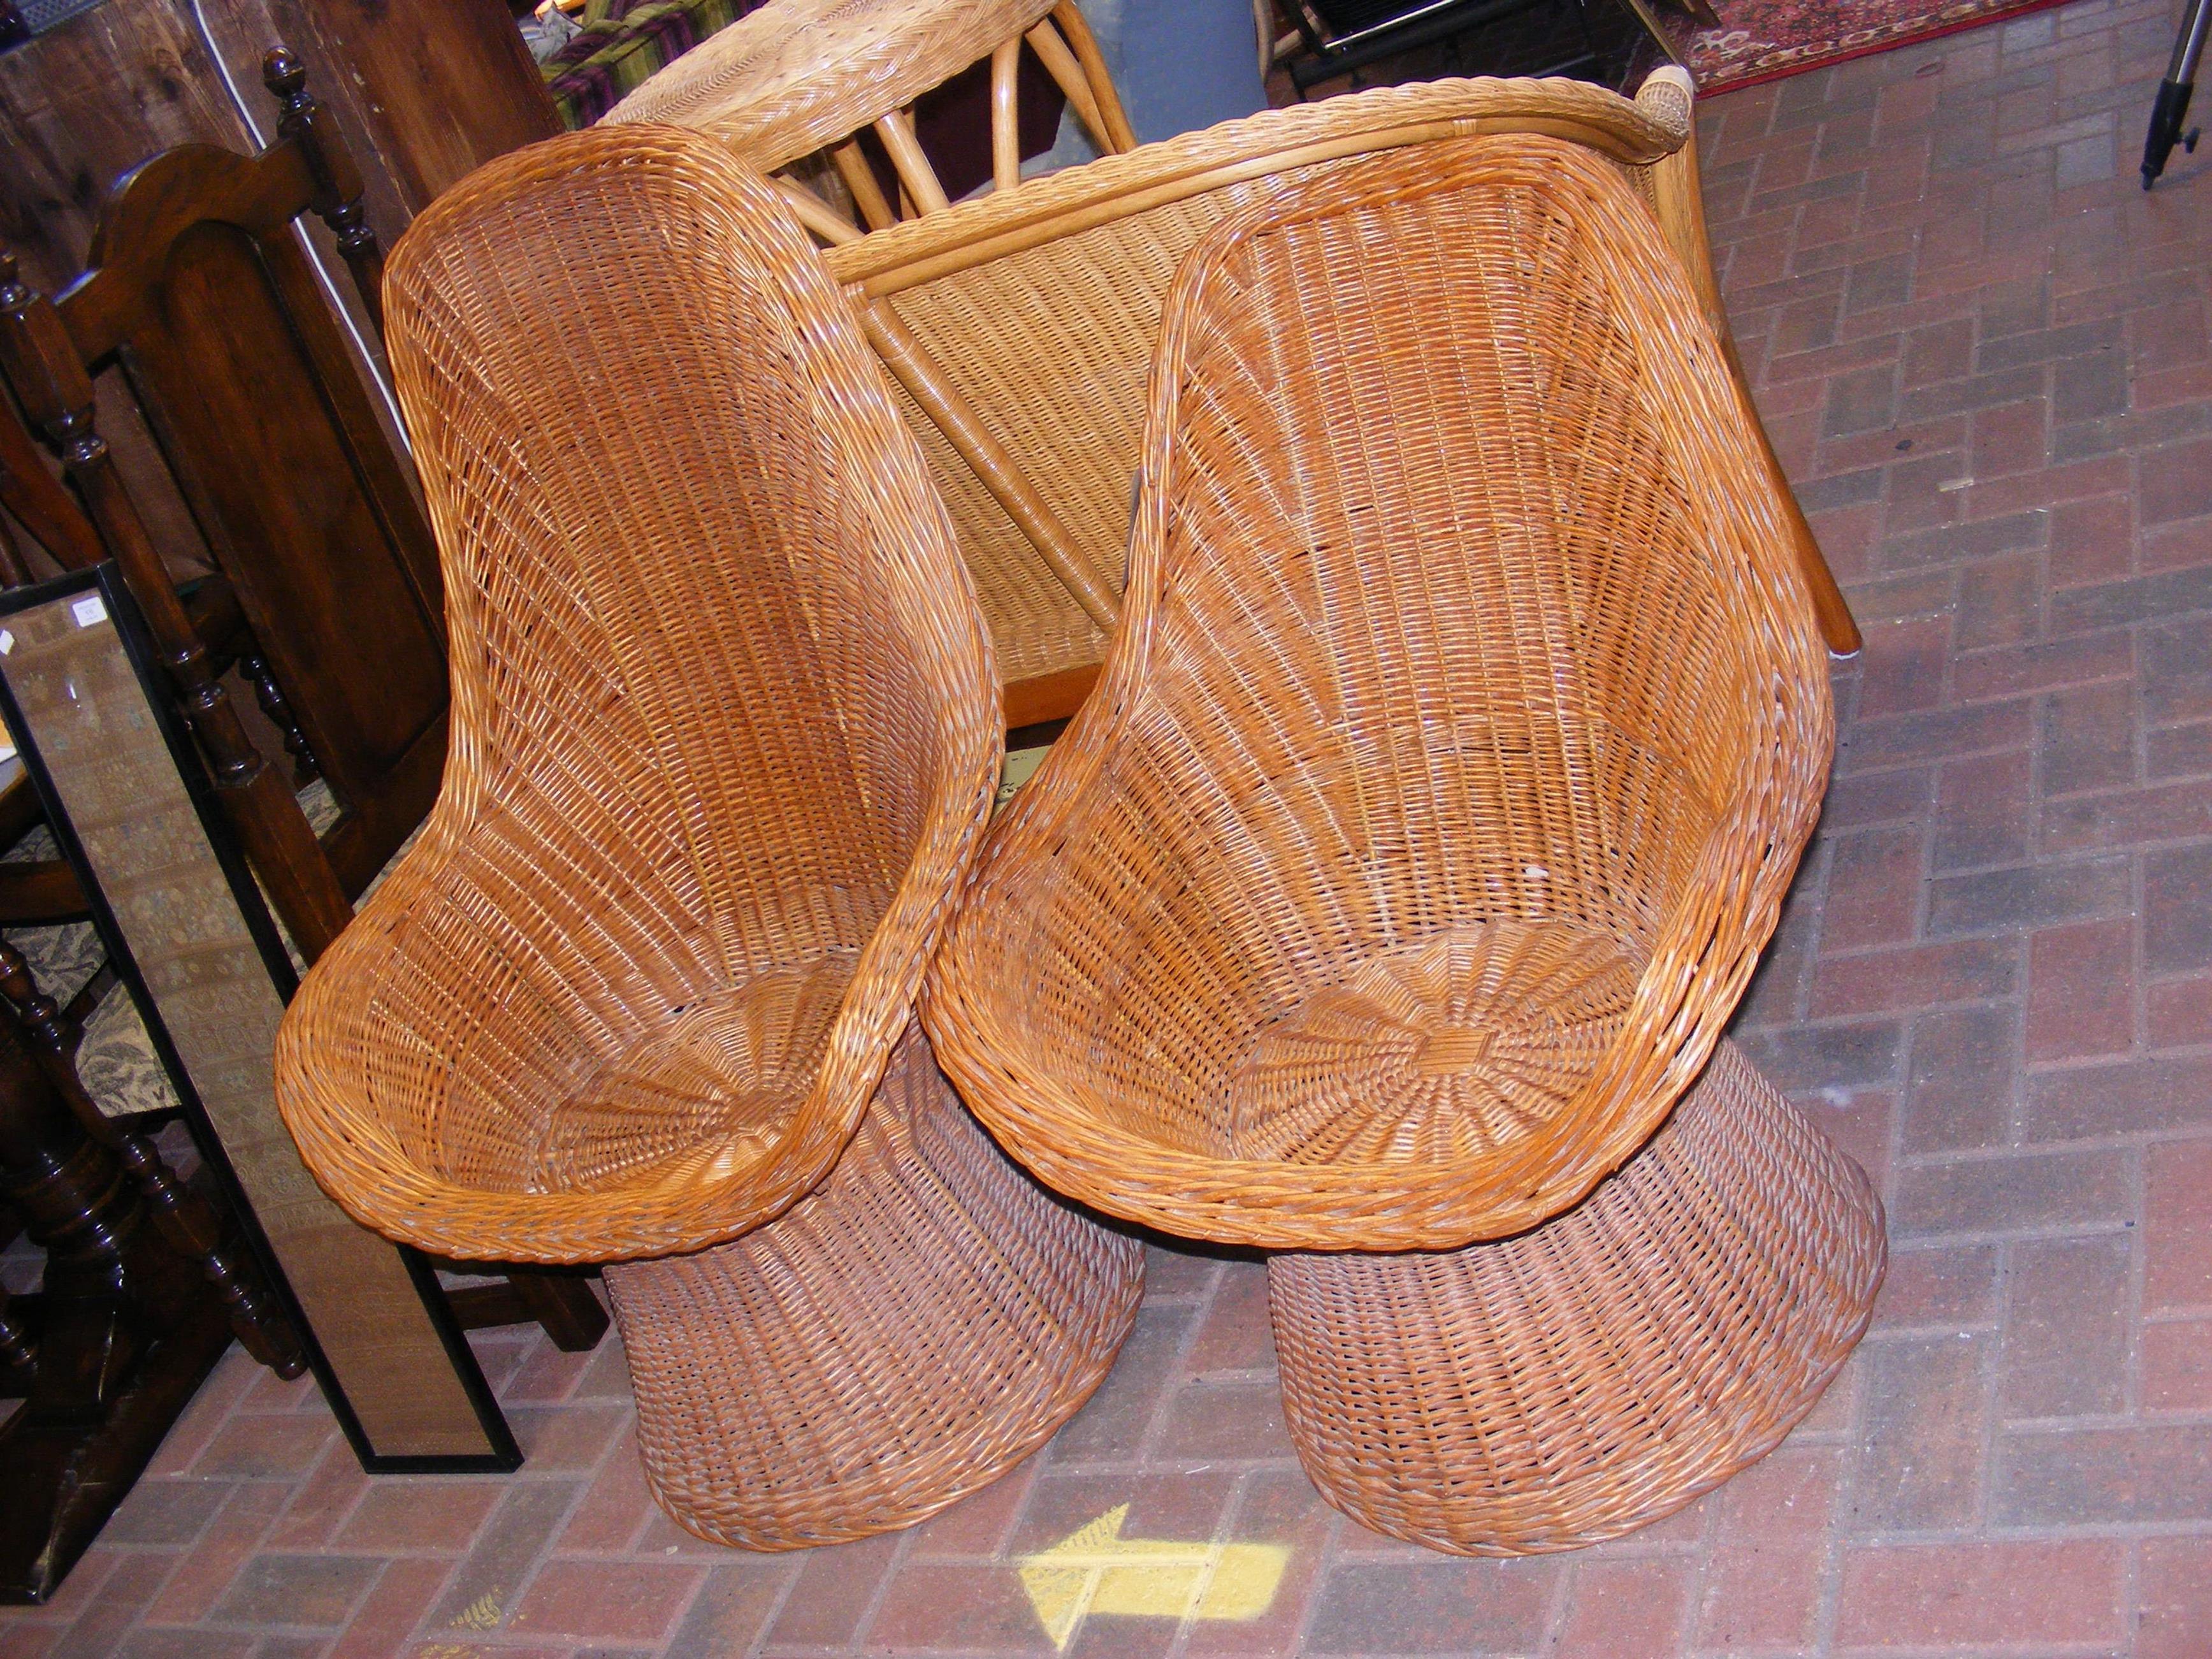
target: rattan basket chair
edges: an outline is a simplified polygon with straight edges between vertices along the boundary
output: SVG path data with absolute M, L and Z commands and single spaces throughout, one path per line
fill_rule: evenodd
M 444 559 L 453 641 L 453 756 L 422 839 L 302 985 L 278 1047 L 280 1103 L 311 1167 L 356 1218 L 384 1233 L 457 1258 L 577 1263 L 653 1256 L 720 1243 L 774 1215 L 820 1182 L 861 1120 L 982 823 L 999 751 L 988 646 L 938 502 L 835 289 L 764 185 L 707 141 L 670 130 L 622 129 L 539 145 L 475 173 L 418 220 L 389 266 L 392 355 Z
M 1816 813 L 1833 738 L 1826 661 L 1793 556 L 1786 513 L 1697 299 L 1632 187 L 1585 147 L 1543 136 L 1459 138 L 1285 181 L 1219 225 L 1187 261 L 1165 319 L 1148 416 L 1126 617 L 1097 691 L 994 831 L 933 975 L 924 1012 L 945 1067 L 997 1138 L 1052 1187 L 1115 1215 L 1200 1237 L 1283 1249 L 1442 1249 L 1521 1231 L 1570 1207 L 1644 1144 L 1702 1068 L 1758 957 Z
M 1632 101 L 1571 80 L 1451 80 L 1376 90 L 1258 115 L 1100 160 L 861 234 L 814 214 L 831 269 L 860 307 L 872 340 L 898 380 L 906 410 L 947 503 L 999 647 L 1010 725 L 1071 714 L 1093 684 L 1123 580 L 1147 375 L 1171 278 L 1192 246 L 1223 215 L 1275 187 L 1382 151 L 1488 132 L 1534 131 L 1573 140 L 1620 170 L 1656 217 L 1735 366 L 1705 234 L 1686 76 L 1662 69 Z M 1831 649 L 1855 652 L 1859 635 L 1812 533 L 1784 484 L 1779 503 Z M 1750 433 L 1778 483 L 1784 478 L 1738 376 Z
M 281 1033 L 279 1101 L 312 1168 L 349 1211 L 386 1234 L 465 1258 L 603 1262 L 634 1372 L 643 1462 L 663 1507 L 703 1536 L 761 1549 L 798 1547 L 908 1525 L 999 1474 L 1046 1439 L 1100 1382 L 1136 1310 L 1142 1250 L 1038 1190 L 964 1118 L 910 1018 L 920 974 L 975 848 L 1001 752 L 988 640 L 935 497 L 841 298 L 766 184 L 707 139 L 667 128 L 580 133 L 495 161 L 418 218 L 390 264 L 391 353 L 444 558 L 454 649 L 454 756 L 423 838 L 304 981 Z

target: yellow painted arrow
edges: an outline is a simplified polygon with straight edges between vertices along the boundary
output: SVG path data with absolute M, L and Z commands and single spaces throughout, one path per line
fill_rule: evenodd
M 1265 1612 L 1275 1596 L 1291 1552 L 1285 1545 L 1124 1540 L 1120 1535 L 1130 1507 L 1123 1503 L 1045 1550 L 1022 1559 L 1018 1565 L 1021 1581 L 1039 1620 L 1057 1649 L 1064 1650 L 1085 1613 L 1224 1620 L 1249 1620 Z

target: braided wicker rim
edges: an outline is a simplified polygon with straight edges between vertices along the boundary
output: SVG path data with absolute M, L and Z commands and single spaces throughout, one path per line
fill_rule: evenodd
M 602 118 L 602 124 L 651 123 L 684 125 L 709 132 L 762 171 L 774 171 L 903 107 L 1048 16 L 1054 0 L 774 0 L 716 33 L 646 81 Z
M 1455 78 L 1374 89 L 1256 113 L 1026 180 L 1019 190 L 990 192 L 825 250 L 826 263 L 837 280 L 871 297 L 892 294 L 1015 252 L 1245 179 L 1279 174 L 1313 162 L 1490 132 L 1547 135 L 1579 143 L 1630 167 L 1648 167 L 1679 149 L 1689 133 L 1687 106 L 1663 78 L 1656 76 L 1633 102 L 1606 88 L 1565 78 Z
M 387 273 L 391 357 L 445 564 L 454 678 L 451 752 L 441 793 L 417 844 L 303 982 L 279 1034 L 276 1080 L 282 1113 L 315 1177 L 352 1216 L 385 1235 L 455 1258 L 549 1262 L 610 1261 L 663 1255 L 725 1241 L 776 1214 L 822 1180 L 855 1128 L 902 1026 L 984 821 L 1003 749 L 990 645 L 942 507 L 846 302 L 769 186 L 714 142 L 680 129 L 629 126 L 571 134 L 494 161 L 419 216 L 393 252 Z M 763 352 L 803 368 L 814 428 L 774 434 L 773 441 L 832 454 L 867 545 L 818 550 L 879 587 L 897 635 L 872 648 L 903 654 L 921 685 L 930 743 L 902 781 L 919 829 L 903 872 L 859 956 L 817 1077 L 775 1141 L 751 1157 L 714 1144 L 590 1191 L 514 1191 L 457 1183 L 410 1158 L 393 1126 L 411 1119 L 447 1122 L 435 1051 L 397 1088 L 379 1093 L 357 1056 L 421 1051 L 378 1007 L 388 982 L 424 971 L 406 956 L 405 927 L 513 781 L 490 743 L 498 711 L 477 558 L 483 549 L 455 428 L 467 420 L 512 433 L 557 423 L 584 399 L 620 398 L 619 386 L 580 383 L 573 363 L 552 358 L 527 386 L 459 379 L 433 359 L 425 339 L 434 330 L 465 341 L 501 326 L 494 273 L 519 261 L 589 277 L 613 295 L 684 283 L 673 251 L 656 248 L 654 270 L 636 269 L 640 243 L 615 240 L 586 214 L 541 210 L 617 173 L 643 177 L 667 214 L 689 216 L 705 240 L 782 303 L 700 342 L 697 372 L 739 392 Z M 529 866 L 503 872 L 517 897 L 501 924 L 526 942 L 540 892 L 564 902 L 562 850 L 548 845 Z M 502 1009 L 495 1003 L 454 1011 L 472 1030 L 496 1028 Z M 704 588 L 682 602 L 715 604 L 712 549 L 696 561 Z M 651 329 L 659 319 L 634 311 L 605 325 Z M 743 712 L 757 721 L 789 720 L 793 711 L 765 707 Z M 627 459 L 649 469 L 653 448 L 647 434 Z M 719 732 L 702 729 L 686 740 L 713 745 Z
M 1124 619 L 1096 692 L 994 832 L 925 995 L 924 1014 L 942 1063 L 992 1132 L 1047 1183 L 1110 1213 L 1182 1235 L 1273 1248 L 1336 1249 L 1448 1249 L 1524 1230 L 1571 1206 L 1646 1140 L 1703 1066 L 1757 963 L 1818 810 L 1833 738 L 1826 663 L 1784 526 L 1784 511 L 1696 298 L 1650 216 L 1617 174 L 1583 148 L 1534 135 L 1471 138 L 1382 156 L 1300 182 L 1224 220 L 1188 259 L 1171 298 L 1154 368 Z M 1743 691 L 1745 727 L 1735 735 L 1734 778 L 1673 912 L 1662 917 L 1620 1032 L 1563 1109 L 1520 1139 L 1484 1158 L 1297 1164 L 1184 1151 L 1109 1122 L 1097 1085 L 1042 1061 L 1030 988 L 1056 871 L 1080 861 L 1088 803 L 1127 729 L 1158 696 L 1153 635 L 1165 583 L 1168 535 L 1188 482 L 1177 473 L 1179 408 L 1193 339 L 1246 245 L 1287 225 L 1512 179 L 1555 194 L 1590 227 L 1614 304 L 1641 356 L 1641 395 L 1711 546 L 1715 575 L 1733 588 L 1742 643 L 1761 670 Z

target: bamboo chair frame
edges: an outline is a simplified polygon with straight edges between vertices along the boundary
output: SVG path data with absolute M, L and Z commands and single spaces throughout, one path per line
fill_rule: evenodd
M 1117 600 L 1124 575 L 1129 504 L 1151 351 L 1167 288 L 1180 259 L 1221 215 L 1278 182 L 1389 149 L 1482 133 L 1540 132 L 1581 144 L 1619 167 L 1650 206 L 1714 325 L 1765 465 L 1782 490 L 1787 527 L 1829 648 L 1845 655 L 1858 649 L 1858 631 L 1759 422 L 1725 319 L 1704 228 L 1686 77 L 1671 68 L 1655 73 L 1634 101 L 1577 81 L 1455 80 L 1384 88 L 1261 114 L 1089 163 L 862 234 L 817 212 L 805 221 L 826 242 L 829 266 L 859 304 L 869 337 L 900 384 L 992 618 L 1005 670 L 1010 726 L 1070 714 L 1092 686 L 1111 626 L 1096 598 Z M 1036 640 L 1017 637 L 1012 623 L 1035 617 Z
M 1073 0 L 773 0 L 650 78 L 602 118 L 601 125 L 652 122 L 708 131 L 774 179 L 803 222 L 836 240 L 949 207 L 945 189 L 915 135 L 910 111 L 915 100 L 986 58 L 990 60 L 993 188 L 1005 191 L 1021 183 L 1017 73 L 1022 46 L 1030 46 L 1103 154 L 1123 154 L 1137 144 L 1096 40 Z M 905 200 L 888 198 L 865 160 L 856 135 L 871 128 L 885 148 Z M 841 200 L 815 188 L 823 169 L 793 171 L 811 157 L 827 161 L 844 191 Z

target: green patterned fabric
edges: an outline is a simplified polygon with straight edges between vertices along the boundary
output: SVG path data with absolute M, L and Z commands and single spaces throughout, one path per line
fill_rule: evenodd
M 758 7 L 763 0 L 591 0 L 581 16 L 581 31 L 540 65 L 560 118 L 574 130 L 591 125 L 652 75 L 714 33 Z

